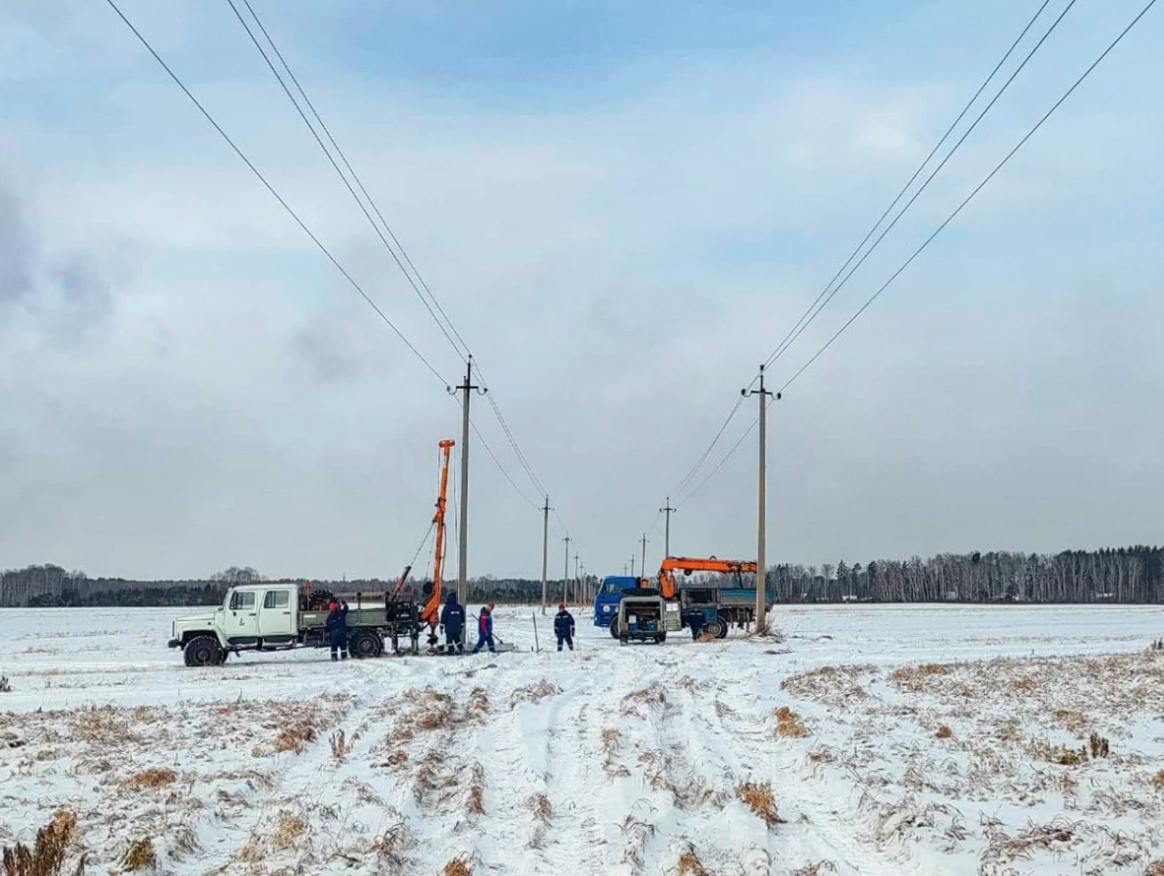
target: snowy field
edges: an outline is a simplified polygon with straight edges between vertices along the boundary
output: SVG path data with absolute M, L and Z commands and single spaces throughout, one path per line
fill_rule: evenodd
M 63 807 L 75 814 L 67 861 L 86 853 L 91 873 L 150 871 L 164 873 L 665 874 L 1164 874 L 1164 653 L 1148 649 L 1164 632 L 1164 610 L 1148 607 L 813 606 L 777 610 L 782 638 L 695 643 L 680 635 L 661 646 L 619 646 L 578 611 L 580 641 L 574 654 L 546 651 L 550 620 L 538 617 L 543 651 L 534 654 L 531 610 L 498 609 L 495 629 L 521 652 L 460 658 L 408 657 L 331 664 L 322 650 L 233 658 L 222 668 L 189 669 L 165 646 L 175 609 L 0 609 L 0 671 L 12 689 L 0 693 L 0 846 L 27 841 Z

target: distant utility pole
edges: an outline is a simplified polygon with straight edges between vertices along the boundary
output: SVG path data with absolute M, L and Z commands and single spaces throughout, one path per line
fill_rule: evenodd
M 646 535 L 646 532 L 644 532 L 641 539 L 642 547 L 642 559 L 640 568 L 641 570 L 641 574 L 645 575 L 646 564 L 645 559 L 646 546 L 648 542 Z
M 623 567 L 623 576 L 627 576 L 628 571 L 628 567 L 627 563 L 624 562 Z
M 630 573 L 631 577 L 635 577 L 635 557 L 632 555 L 630 559 Z
M 679 509 L 670 506 L 670 501 L 668 496 L 664 507 L 658 510 L 665 513 L 665 558 L 670 557 L 670 515 Z
M 575 600 L 578 600 L 580 589 L 580 583 L 578 570 L 579 568 L 579 555 L 575 551 L 574 562 L 575 566 L 573 591 Z
M 571 540 L 568 535 L 562 540 L 565 542 L 564 563 L 564 571 L 562 589 L 562 600 L 568 603 L 569 555 L 569 544 Z
M 760 634 L 766 632 L 766 545 L 765 541 L 766 529 L 766 409 L 768 405 L 768 398 L 774 395 L 764 387 L 764 365 L 760 365 L 759 390 L 741 389 L 741 395 L 745 397 L 752 395 L 757 396 L 759 401 L 758 505 L 758 535 L 756 580 L 755 633 Z M 781 394 L 776 393 L 774 398 L 779 399 Z
M 463 418 L 460 463 L 461 486 L 460 497 L 458 580 L 457 590 L 458 598 L 462 605 L 468 603 L 468 582 L 467 559 L 468 537 L 469 452 L 470 402 L 472 391 L 486 392 L 471 383 L 471 371 L 472 355 L 467 358 L 464 383 L 455 389 L 462 393 L 461 402 Z M 453 388 L 447 388 L 451 395 L 455 393 Z
M 542 576 L 542 613 L 546 614 L 547 602 L 548 549 L 548 514 L 551 509 L 548 494 L 545 498 L 545 504 L 542 509 L 544 517 L 543 526 L 543 553 Z

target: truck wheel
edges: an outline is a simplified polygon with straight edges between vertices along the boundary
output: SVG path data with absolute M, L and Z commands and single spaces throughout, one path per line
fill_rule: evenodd
M 666 636 L 667 636 L 666 632 L 661 632 L 656 635 L 655 639 L 657 644 L 663 644 L 666 640 Z
M 199 635 L 190 639 L 187 643 L 184 650 L 184 662 L 189 667 L 197 667 L 215 665 L 219 665 L 221 661 L 221 649 L 216 638 L 209 635 Z
M 700 631 L 700 635 L 706 634 L 711 637 L 718 638 L 722 638 L 726 633 L 726 626 L 722 620 L 714 620 L 706 623 Z
M 619 639 L 620 637 L 620 627 L 618 615 L 612 617 L 609 626 L 609 631 L 612 638 Z
M 722 639 L 726 638 L 729 628 L 729 624 L 725 621 L 720 621 L 720 625 L 719 630 L 716 637 Z
M 349 654 L 358 659 L 376 657 L 379 647 L 378 637 L 374 632 L 367 630 L 361 630 L 351 636 L 349 640 Z

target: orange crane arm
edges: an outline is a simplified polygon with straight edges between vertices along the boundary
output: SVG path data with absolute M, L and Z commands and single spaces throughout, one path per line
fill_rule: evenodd
M 445 439 L 438 442 L 443 455 L 438 494 L 433 522 L 436 528 L 433 586 L 429 599 L 420 615 L 421 621 L 435 627 L 438 623 L 441 600 L 441 590 L 444 554 L 446 498 L 451 448 L 456 445 L 452 439 Z
M 757 568 L 756 563 L 752 561 L 722 560 L 713 557 L 709 558 L 668 557 L 664 559 L 659 572 L 660 591 L 665 599 L 674 599 L 678 594 L 678 587 L 674 572 L 678 570 L 686 574 L 696 571 L 707 571 L 725 573 L 755 573 Z

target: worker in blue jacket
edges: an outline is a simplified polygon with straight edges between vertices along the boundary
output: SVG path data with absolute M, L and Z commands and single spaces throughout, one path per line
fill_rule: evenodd
M 465 614 L 463 607 L 459 604 L 455 591 L 449 591 L 440 616 L 440 623 L 444 631 L 446 643 L 445 653 L 463 653 L 463 638 Z
M 329 613 L 325 623 L 325 629 L 328 634 L 332 660 L 348 659 L 348 651 L 347 618 L 349 608 L 346 602 L 337 602 L 333 600 L 329 605 Z
M 486 643 L 491 653 L 496 653 L 493 635 L 493 625 L 492 610 L 495 604 L 491 603 L 489 605 L 483 606 L 479 615 L 478 620 L 479 639 L 473 650 L 474 654 L 478 653 Z
M 574 650 L 573 637 L 575 630 L 575 619 L 567 609 L 565 603 L 559 603 L 558 612 L 554 619 L 554 629 L 557 640 L 557 651 L 562 651 L 563 644 L 567 644 L 570 650 Z

